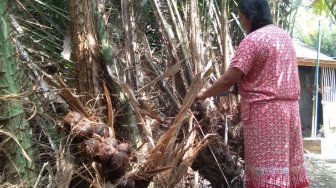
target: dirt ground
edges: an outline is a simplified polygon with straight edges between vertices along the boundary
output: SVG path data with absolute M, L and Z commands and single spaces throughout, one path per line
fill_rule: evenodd
M 305 160 L 306 166 L 308 170 L 308 174 L 310 181 L 310 187 L 313 188 L 336 188 L 336 159 L 328 158 L 321 155 L 315 154 L 305 154 Z

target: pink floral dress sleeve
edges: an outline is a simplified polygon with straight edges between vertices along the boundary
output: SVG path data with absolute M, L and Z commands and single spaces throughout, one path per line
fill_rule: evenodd
M 258 46 L 254 40 L 253 42 L 253 38 L 244 38 L 239 45 L 234 56 L 230 65 L 230 68 L 236 68 L 243 72 L 245 76 L 246 75 L 250 72 L 255 60 L 258 53 Z

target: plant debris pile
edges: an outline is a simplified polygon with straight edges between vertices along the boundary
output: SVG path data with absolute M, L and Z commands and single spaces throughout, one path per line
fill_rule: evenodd
M 222 107 L 216 107 L 210 108 L 203 103 L 196 103 L 195 108 L 196 116 L 202 126 L 202 130 L 200 134 L 206 134 L 213 133 L 217 134 L 216 140 L 207 146 L 197 157 L 192 166 L 193 170 L 198 171 L 204 178 L 210 182 L 213 187 L 242 187 L 243 185 L 244 154 L 243 145 L 243 133 L 242 124 L 240 121 L 239 113 L 237 111 L 232 115 L 225 115 Z

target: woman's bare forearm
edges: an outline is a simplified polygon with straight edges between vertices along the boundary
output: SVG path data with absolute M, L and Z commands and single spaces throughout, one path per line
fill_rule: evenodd
M 201 92 L 198 94 L 196 99 L 203 100 L 209 97 L 216 96 L 217 96 L 226 91 L 243 76 L 243 72 L 236 68 L 230 68 L 209 88 L 207 89 L 203 92 Z

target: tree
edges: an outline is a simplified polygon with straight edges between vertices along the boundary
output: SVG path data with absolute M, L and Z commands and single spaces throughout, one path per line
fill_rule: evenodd
M 329 14 L 336 25 L 336 1 L 334 0 L 314 0 L 311 5 L 313 9 L 313 10 L 316 14 L 321 15 L 322 13 L 323 12 L 327 14 L 328 16 Z
M 333 20 L 333 16 L 329 13 L 330 11 L 326 5 L 326 1 L 313 1 L 300 7 L 300 12 L 297 19 L 303 20 L 301 22 L 297 23 L 295 27 L 296 27 L 295 31 L 294 36 L 303 42 L 307 45 L 312 48 L 317 49 L 318 41 L 318 23 L 321 19 L 321 31 L 322 36 L 321 41 L 321 52 L 334 58 L 335 54 L 334 39 L 335 35 L 333 31 L 335 30 L 335 25 Z
M 321 52 L 331 57 L 336 57 L 336 48 L 334 44 L 335 44 L 336 40 L 336 33 L 331 30 L 327 29 L 326 29 L 322 31 L 321 44 Z M 318 34 L 316 30 L 315 32 L 314 32 L 307 34 L 303 34 L 299 36 L 299 39 L 305 43 L 305 44 L 314 49 L 317 49 L 318 41 Z

